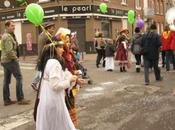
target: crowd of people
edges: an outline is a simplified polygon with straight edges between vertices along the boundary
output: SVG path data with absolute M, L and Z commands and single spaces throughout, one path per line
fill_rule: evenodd
M 50 129 L 55 130 L 59 129 L 66 130 L 76 130 L 78 124 L 77 111 L 75 103 L 75 97 L 79 89 L 85 82 L 84 78 L 85 70 L 84 66 L 79 62 L 80 57 L 79 56 L 79 47 L 76 41 L 76 32 L 72 32 L 66 28 L 59 28 L 54 36 L 53 33 L 55 29 L 55 25 L 52 23 L 44 23 L 45 30 L 40 34 L 39 39 L 39 44 L 42 45 L 38 47 L 38 50 L 42 50 L 39 54 L 37 67 L 38 73 L 37 71 L 36 77 L 33 81 L 31 86 L 39 93 L 39 101 L 37 109 L 36 120 L 36 130 Z
M 44 28 L 42 33 L 38 36 L 38 55 L 35 78 L 32 81 L 31 86 L 37 93 L 35 105 L 35 112 L 36 130 L 76 130 L 78 125 L 77 111 L 75 103 L 75 97 L 77 94 L 79 89 L 85 82 L 84 78 L 86 78 L 86 70 L 83 65 L 79 62 L 80 58 L 79 45 L 78 47 L 76 33 L 66 28 L 59 28 L 55 34 L 55 23 L 48 22 L 43 24 Z M 159 53 L 162 52 L 162 67 L 169 71 L 171 68 L 171 63 L 173 64 L 173 68 L 175 71 L 175 60 L 174 56 L 175 44 L 175 30 L 170 30 L 167 25 L 161 35 L 158 34 L 156 24 L 152 24 L 145 33 L 142 33 L 139 27 L 135 28 L 134 36 L 130 39 L 128 29 L 124 29 L 120 31 L 114 42 L 112 39 L 103 39 L 103 32 L 96 32 L 94 43 L 97 52 L 96 65 L 98 69 L 101 63 L 106 71 L 113 71 L 115 66 L 115 61 L 117 61 L 121 72 L 126 72 L 131 67 L 130 50 L 135 57 L 136 65 L 136 72 L 139 73 L 141 69 L 142 59 L 144 68 L 145 85 L 150 85 L 149 72 L 150 68 L 154 68 L 155 79 L 158 81 L 162 81 L 163 77 L 161 75 L 160 67 L 158 66 L 159 62 Z M 2 35 L 1 44 L 1 62 L 4 71 L 3 90 L 3 98 L 5 106 L 13 104 L 17 102 L 20 105 L 26 105 L 30 103 L 30 101 L 24 98 L 22 78 L 18 57 L 18 43 L 14 34 L 15 26 L 14 21 L 7 21 L 5 24 L 6 32 Z M 16 95 L 17 101 L 11 101 L 9 85 L 11 81 L 11 75 L 13 74 L 16 80 Z
M 86 74 L 86 68 L 79 62 L 80 58 L 79 49 L 77 42 L 76 32 L 72 32 L 66 28 L 59 28 L 54 36 L 55 28 L 55 24 L 51 22 L 47 22 L 43 24 L 43 32 L 39 35 L 38 40 L 38 55 L 35 78 L 32 81 L 31 86 L 37 93 L 34 109 L 34 119 L 36 122 L 36 130 L 59 130 L 57 129 L 65 130 L 76 130 L 78 124 L 77 111 L 75 103 L 75 97 L 82 85 L 86 83 L 85 78 L 88 78 Z M 1 63 L 3 67 L 4 71 L 3 90 L 3 94 L 4 106 L 11 105 L 17 103 L 20 105 L 26 105 L 30 104 L 30 100 L 25 100 L 23 90 L 22 76 L 21 72 L 18 57 L 19 59 L 18 50 L 18 44 L 14 33 L 15 29 L 15 23 L 12 21 L 7 21 L 5 24 L 6 32 L 2 35 L 1 46 Z M 13 74 L 16 80 L 16 95 L 17 101 L 11 100 L 10 95 L 10 91 L 9 87 L 11 80 L 11 75 Z
M 170 64 L 173 64 L 173 68 L 175 71 L 175 62 L 174 58 L 175 54 L 174 55 L 175 45 L 175 30 L 170 30 L 169 26 L 165 26 L 165 28 L 161 35 L 158 34 L 156 24 L 154 23 L 148 27 L 147 31 L 143 33 L 139 27 L 136 27 L 134 31 L 134 35 L 131 37 L 129 37 L 129 33 L 128 29 L 124 29 L 120 31 L 115 40 L 107 39 L 103 38 L 103 33 L 101 32 L 97 32 L 95 36 L 94 43 L 94 45 L 96 49 L 97 54 L 96 63 L 96 67 L 99 68 L 99 66 L 102 62 L 102 66 L 108 71 L 113 71 L 115 66 L 115 60 L 119 67 L 120 68 L 120 72 L 126 72 L 131 66 L 131 55 L 134 55 L 135 59 L 136 68 L 136 72 L 139 73 L 142 65 L 144 68 L 145 85 L 149 85 L 150 83 L 149 74 L 149 70 L 153 68 L 154 68 L 155 79 L 158 81 L 162 81 L 164 79 L 161 75 L 160 67 L 159 66 L 160 54 L 161 52 L 162 62 L 162 68 L 166 67 L 166 71 L 170 71 Z

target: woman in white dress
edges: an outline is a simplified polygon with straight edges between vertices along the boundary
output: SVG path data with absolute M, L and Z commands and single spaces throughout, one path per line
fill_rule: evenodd
M 48 45 L 45 47 L 41 56 L 41 60 L 39 64 L 38 65 L 38 69 L 42 72 L 44 72 L 43 77 L 41 82 L 40 93 L 39 95 L 40 101 L 38 105 L 37 111 L 36 126 L 36 130 L 76 130 L 75 126 L 74 125 L 71 120 L 70 116 L 65 103 L 65 89 L 67 88 L 71 88 L 72 84 L 77 80 L 77 76 L 72 75 L 66 68 L 64 64 L 64 61 L 62 57 L 63 49 L 62 42 L 58 42 L 53 44 Z

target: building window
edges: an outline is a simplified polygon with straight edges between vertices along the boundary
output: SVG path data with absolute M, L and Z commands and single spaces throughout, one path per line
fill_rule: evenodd
M 127 0 L 121 0 L 121 4 L 123 5 L 127 5 Z
M 158 0 L 156 0 L 155 6 L 156 4 L 155 10 L 156 8 L 156 14 L 159 14 L 159 4 Z
M 141 10 L 141 0 L 135 0 L 136 5 L 136 9 L 139 10 Z
M 148 7 L 152 9 L 154 9 L 154 1 L 153 0 L 149 0 Z
M 163 14 L 163 2 L 160 2 L 160 14 L 164 15 Z
M 157 31 L 160 35 L 160 25 L 159 27 L 160 23 L 158 23 L 156 25 L 157 27 Z

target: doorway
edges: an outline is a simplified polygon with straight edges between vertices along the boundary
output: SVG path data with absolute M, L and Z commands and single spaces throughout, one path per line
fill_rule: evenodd
M 86 51 L 85 50 L 85 20 L 79 19 L 73 20 L 75 19 L 72 19 L 68 20 L 68 27 L 71 31 L 72 32 L 77 32 L 78 45 L 79 45 L 81 53 L 82 52 Z

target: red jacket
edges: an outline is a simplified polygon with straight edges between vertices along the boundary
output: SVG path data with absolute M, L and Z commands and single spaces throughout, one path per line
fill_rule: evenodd
M 168 41 L 170 44 L 170 48 L 171 50 L 175 50 L 175 31 L 171 31 L 168 39 L 170 39 Z
M 170 50 L 170 44 L 169 39 L 170 31 L 166 32 L 168 31 L 164 31 L 164 33 L 163 31 L 161 35 L 162 45 L 161 50 L 163 51 Z

